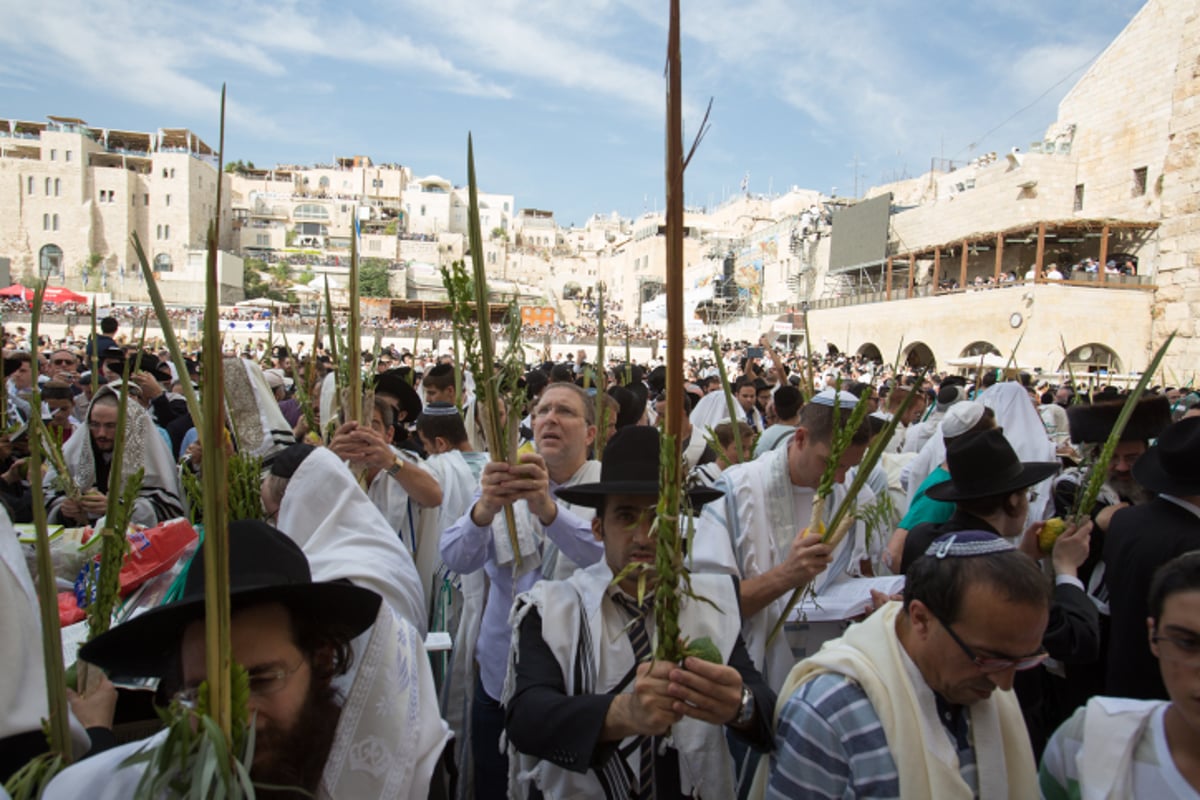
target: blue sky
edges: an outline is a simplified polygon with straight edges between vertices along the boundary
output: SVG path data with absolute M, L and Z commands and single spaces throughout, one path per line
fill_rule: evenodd
M 94 126 L 140 130 L 189 126 L 215 147 L 219 84 L 229 83 L 228 158 L 270 164 L 329 162 L 335 155 L 365 154 L 464 184 L 467 131 L 473 131 L 482 189 L 515 194 L 517 206 L 552 209 L 560 224 L 581 223 L 593 212 L 634 215 L 663 205 L 665 0 L 372 0 L 344 3 L 297 0 L 186 2 L 0 0 L 0 117 L 40 120 L 49 114 L 80 116 Z M 817 2 L 798 0 L 684 0 L 685 128 L 693 133 L 708 99 L 713 98 L 712 126 L 686 177 L 688 204 L 710 205 L 735 192 L 748 172 L 751 193 L 782 192 L 792 185 L 850 196 L 865 186 L 928 170 L 932 156 L 963 159 L 1039 139 L 1064 93 L 1143 4 L 1140 0 L 1007 0 L 1003 3 L 968 0 Z

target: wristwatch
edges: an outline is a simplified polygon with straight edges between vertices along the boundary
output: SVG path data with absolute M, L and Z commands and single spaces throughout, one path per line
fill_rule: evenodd
M 393 463 L 386 469 L 386 472 L 389 476 L 396 477 L 400 471 L 404 468 L 404 461 L 398 457 L 394 457 Z
M 730 724 L 737 727 L 742 727 L 748 724 L 754 718 L 755 710 L 755 701 L 753 692 L 747 687 L 743 685 L 741 699 L 739 709 L 736 716 Z

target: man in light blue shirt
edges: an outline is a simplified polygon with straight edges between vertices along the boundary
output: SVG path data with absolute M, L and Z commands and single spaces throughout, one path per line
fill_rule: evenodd
M 586 458 L 595 436 L 594 404 L 582 389 L 572 384 L 554 383 L 545 390 L 532 416 L 537 453 L 523 454 L 516 465 L 492 461 L 483 468 L 480 489 L 468 512 L 443 533 L 439 547 L 445 566 L 464 575 L 484 569 L 490 584 L 476 649 L 479 672 L 471 714 L 471 744 L 476 798 L 505 798 L 507 791 L 507 761 L 498 743 L 504 726 L 504 714 L 498 700 L 502 693 L 512 635 L 508 620 L 513 599 L 543 577 L 567 577 L 574 565 L 589 566 L 604 557 L 603 545 L 592 535 L 590 508 L 575 512 L 553 494 L 561 486 L 598 480 L 599 464 Z M 506 506 L 512 506 L 518 534 L 520 565 L 514 557 L 504 525 L 498 525 Z

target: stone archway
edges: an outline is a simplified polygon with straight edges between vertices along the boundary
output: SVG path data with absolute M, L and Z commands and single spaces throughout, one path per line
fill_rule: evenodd
M 868 342 L 861 345 L 856 351 L 856 355 L 876 363 L 883 363 L 883 358 L 879 347 L 873 343 Z
M 961 357 L 971 357 L 989 354 L 1000 356 L 1003 355 L 998 348 L 993 344 L 984 340 L 978 340 L 970 344 L 961 351 Z
M 936 360 L 930 347 L 924 343 L 918 341 L 910 344 L 905 347 L 902 360 L 905 366 L 915 369 L 927 367 L 932 368 L 936 367 Z
M 1113 349 L 1099 343 L 1088 343 L 1075 348 L 1068 355 L 1059 365 L 1059 371 L 1064 373 L 1068 372 L 1068 364 L 1075 373 L 1095 373 L 1099 372 L 1116 373 L 1122 372 L 1122 362 Z

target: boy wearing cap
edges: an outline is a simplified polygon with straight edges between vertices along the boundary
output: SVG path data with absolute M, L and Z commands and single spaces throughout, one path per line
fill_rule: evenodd
M 962 531 L 937 540 L 910 570 L 902 602 L 891 602 L 793 669 L 782 692 L 775 751 L 768 764 L 761 764 L 756 787 L 772 800 L 840 797 L 907 798 L 1036 797 L 1036 767 L 1020 709 L 1011 690 L 1016 672 L 1034 667 L 1047 657 L 1040 644 L 1050 604 L 1050 583 L 1033 561 L 990 532 Z
M 527 776 L 546 798 L 596 797 L 733 798 L 733 765 L 722 727 L 761 751 L 769 748 L 773 695 L 752 664 L 739 635 L 738 598 L 733 580 L 723 575 L 691 575 L 692 591 L 712 604 L 684 598 L 679 618 L 680 629 L 687 638 L 710 637 L 723 659 L 719 665 L 690 656 L 678 664 L 650 660 L 655 634 L 653 599 L 656 579 L 650 567 L 644 603 L 638 605 L 638 572 L 612 583 L 630 563 L 654 564 L 655 546 L 650 533 L 659 490 L 660 437 L 653 427 L 635 426 L 619 430 L 605 449 L 600 481 L 558 490 L 568 502 L 597 508 L 591 529 L 604 546 L 605 559 L 563 581 L 543 581 L 518 598 L 513 611 L 515 642 L 505 689 L 507 731 L 523 778 Z M 716 491 L 698 487 L 688 493 L 693 506 L 716 498 Z M 524 797 L 529 784 L 512 782 L 512 796 Z

